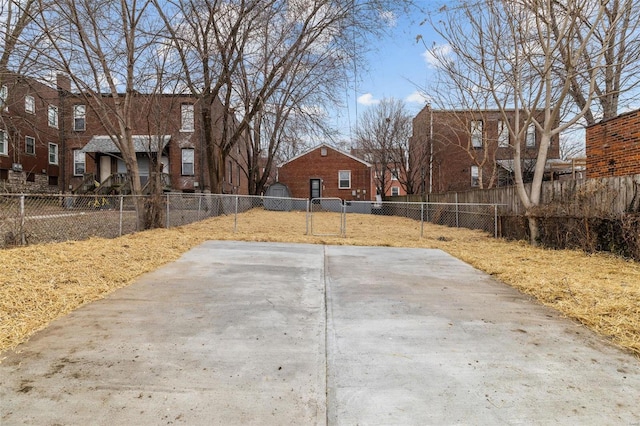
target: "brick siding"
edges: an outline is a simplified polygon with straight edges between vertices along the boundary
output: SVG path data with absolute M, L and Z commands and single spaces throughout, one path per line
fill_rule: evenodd
M 640 173 L 640 109 L 591 126 L 586 129 L 587 178 L 594 178 L 616 176 L 625 176 Z

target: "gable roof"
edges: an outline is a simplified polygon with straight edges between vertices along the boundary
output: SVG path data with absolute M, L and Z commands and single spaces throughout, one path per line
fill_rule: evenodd
M 354 160 L 368 167 L 372 167 L 372 164 L 367 162 L 348 153 L 331 146 L 325 143 L 322 143 L 284 162 L 278 165 L 278 169 L 279 168 L 304 156 L 318 149 L 323 148 L 327 148 L 332 150 L 338 153 Z

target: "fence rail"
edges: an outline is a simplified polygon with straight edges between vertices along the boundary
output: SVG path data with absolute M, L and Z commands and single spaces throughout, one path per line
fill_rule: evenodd
M 139 222 L 136 208 L 142 209 L 146 215 L 156 214 L 163 227 L 175 227 L 218 216 L 234 215 L 233 232 L 237 231 L 240 214 L 256 208 L 277 212 L 299 211 L 307 213 L 306 233 L 310 235 L 336 235 L 345 236 L 349 233 L 347 217 L 353 214 L 365 214 L 406 217 L 420 222 L 420 237 L 425 222 L 455 227 L 481 229 L 498 237 L 498 205 L 489 204 L 435 203 L 409 202 L 383 202 L 343 201 L 339 199 L 318 199 L 314 200 L 258 196 L 168 193 L 161 196 L 96 195 L 4 194 L 0 196 L 0 248 L 37 243 L 87 239 L 91 237 L 113 238 L 137 231 Z M 321 212 L 336 212 L 335 229 L 323 230 L 313 224 L 313 215 Z
M 555 206 L 562 210 L 562 215 L 585 217 L 596 217 L 606 215 L 616 215 L 632 211 L 640 211 L 640 174 L 628 176 L 578 180 L 543 182 L 541 194 L 541 206 Z M 493 204 L 501 206 L 498 213 L 508 215 L 521 215 L 525 213 L 525 209 L 519 197 L 515 186 L 504 187 L 438 194 L 414 195 L 395 197 L 389 197 L 389 200 L 399 201 L 416 202 L 424 201 L 428 203 Z M 530 183 L 524 186 L 530 191 Z

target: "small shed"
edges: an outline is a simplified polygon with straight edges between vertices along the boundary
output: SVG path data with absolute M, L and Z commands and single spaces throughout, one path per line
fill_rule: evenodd
M 276 182 L 268 187 L 265 193 L 265 196 L 263 204 L 266 210 L 279 211 L 292 211 L 293 205 L 290 192 L 288 187 L 282 183 Z

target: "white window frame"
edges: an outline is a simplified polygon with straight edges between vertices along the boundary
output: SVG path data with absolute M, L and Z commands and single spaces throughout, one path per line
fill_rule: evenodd
M 25 139 L 25 153 L 31 155 L 35 155 L 36 151 L 36 141 L 35 137 L 30 136 L 26 136 Z M 29 151 L 29 147 L 31 144 L 32 148 L 32 152 Z M 30 145 L 29 141 L 33 141 Z
M 58 107 L 54 105 L 49 105 L 48 108 L 48 123 L 49 127 L 58 128 Z
M 474 187 L 479 187 L 480 185 L 480 181 L 481 169 L 476 165 L 472 165 L 470 169 L 471 177 L 471 186 Z
M 83 176 L 86 171 L 86 153 L 79 149 L 75 149 L 73 152 L 73 157 L 74 165 L 73 170 L 74 176 Z M 78 166 L 82 163 L 82 172 L 78 172 Z
M 73 106 L 74 131 L 86 131 L 86 105 L 82 104 L 77 104 Z
M 0 155 L 8 155 L 8 143 L 7 132 L 4 130 L 0 130 Z
M 0 87 L 0 109 L 4 109 L 4 111 L 8 111 L 8 88 L 5 84 Z
M 525 144 L 526 144 L 526 147 L 531 148 L 536 146 L 536 133 L 535 124 L 531 122 L 527 128 Z
M 483 148 L 483 122 L 480 120 L 471 120 L 470 123 L 470 132 L 471 144 L 473 148 Z
M 340 170 L 338 173 L 338 189 L 351 189 L 351 171 L 349 170 Z M 347 186 L 343 185 L 343 182 L 347 182 Z M 346 174 L 346 178 L 343 177 L 343 174 Z
M 58 165 L 58 144 L 54 143 L 48 143 L 48 150 L 49 164 L 54 165 Z
M 29 95 L 25 95 L 25 112 L 31 114 L 35 114 L 35 99 L 33 96 Z
M 183 148 L 181 152 L 181 174 L 184 176 L 195 176 L 195 150 L 192 148 Z
M 395 168 L 391 170 L 391 180 L 394 181 L 398 181 L 399 179 L 399 173 L 398 169 Z
M 181 127 L 180 132 L 195 132 L 195 113 L 194 104 L 188 103 L 182 103 L 181 106 Z
M 392 186 L 391 189 L 391 196 L 399 196 L 400 194 L 400 188 L 396 186 Z
M 498 120 L 498 130 L 497 128 L 498 136 L 498 147 L 510 147 L 510 137 L 509 130 L 508 126 L 506 122 L 502 120 Z

